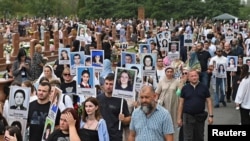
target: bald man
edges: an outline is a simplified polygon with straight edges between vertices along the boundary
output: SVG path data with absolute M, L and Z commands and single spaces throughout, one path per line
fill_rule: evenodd
M 128 141 L 144 141 L 148 140 L 163 141 L 173 141 L 173 135 L 174 131 L 172 119 L 170 113 L 164 108 L 156 103 L 156 95 L 152 86 L 151 86 L 146 85 L 142 87 L 139 98 L 140 100 L 140 107 L 139 107 L 133 112 L 130 125 L 130 132 L 129 136 Z

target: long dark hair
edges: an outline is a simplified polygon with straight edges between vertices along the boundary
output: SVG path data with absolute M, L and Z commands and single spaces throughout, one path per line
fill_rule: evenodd
M 21 57 L 23 56 L 27 57 L 26 51 L 22 48 L 20 48 L 18 54 L 16 58 L 16 60 L 21 61 Z
M 240 80 L 244 79 L 245 77 L 247 79 L 249 75 L 249 66 L 247 64 L 243 64 L 241 68 L 242 70 L 241 71 Z
M 13 136 L 16 135 L 17 141 L 23 141 L 23 140 L 22 136 L 21 131 L 18 127 L 14 126 L 7 126 L 6 129 L 9 133 L 9 135 Z

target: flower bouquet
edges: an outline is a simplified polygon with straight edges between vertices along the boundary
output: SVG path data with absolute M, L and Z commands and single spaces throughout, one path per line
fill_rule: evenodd
M 44 46 L 44 40 L 40 40 L 39 43 L 40 44 L 42 45 L 40 46 Z
M 12 44 L 4 44 L 4 49 L 5 53 L 10 54 L 11 53 L 13 48 Z
M 79 119 L 82 115 L 83 111 L 83 105 L 78 102 L 74 104 L 73 105 L 73 106 L 77 113 L 79 117 Z
M 50 41 L 50 44 L 54 44 L 54 39 L 50 39 L 49 43 Z

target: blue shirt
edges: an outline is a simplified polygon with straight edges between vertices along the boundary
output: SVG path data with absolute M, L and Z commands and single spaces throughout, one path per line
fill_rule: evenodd
M 164 136 L 167 134 L 173 134 L 174 132 L 173 124 L 172 119 L 170 113 L 166 109 L 159 105 L 157 105 L 156 109 L 149 115 L 148 116 L 139 108 L 141 107 L 138 108 L 133 112 L 129 129 L 135 131 L 136 135 L 135 140 L 138 141 L 165 141 Z

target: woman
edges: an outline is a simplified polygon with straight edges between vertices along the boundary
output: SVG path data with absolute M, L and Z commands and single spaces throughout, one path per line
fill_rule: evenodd
M 109 141 L 109 135 L 107 130 L 107 126 L 105 121 L 101 116 L 101 114 L 99 108 L 99 104 L 96 98 L 92 97 L 87 98 L 83 104 L 84 110 L 83 108 L 82 120 L 80 126 L 81 128 L 79 132 L 80 138 L 85 141 Z
M 35 47 L 35 52 L 33 56 L 32 63 L 32 68 L 31 66 L 32 74 L 32 79 L 34 80 L 38 79 L 41 74 L 43 71 L 43 66 L 44 66 L 46 62 L 43 58 L 42 53 L 42 46 L 39 44 L 38 43 Z
M 25 91 L 21 89 L 19 89 L 15 91 L 14 96 L 15 105 L 10 106 L 10 109 L 23 110 L 27 110 L 27 108 L 23 106 L 25 99 Z
M 155 70 L 155 66 L 153 66 L 153 59 L 151 55 L 145 55 L 143 59 L 143 70 Z
M 39 80 L 43 77 L 45 77 L 50 81 L 54 79 L 56 79 L 60 81 L 60 79 L 56 76 L 52 67 L 53 66 L 47 65 L 45 65 L 43 69 L 43 72 L 42 73 L 36 82 L 36 83 L 41 81 Z
M 235 103 L 240 105 L 240 111 L 241 121 L 241 125 L 250 125 L 250 114 L 249 116 L 250 110 L 250 92 L 249 88 L 250 84 L 250 79 L 249 74 L 250 76 L 249 70 L 249 66 L 246 64 L 245 63 L 242 67 L 241 75 L 240 77 L 241 81 L 239 85 L 235 100 Z
M 90 77 L 90 73 L 89 70 L 83 70 L 81 76 L 81 80 L 80 87 L 83 88 L 91 88 L 92 87 L 89 82 Z
M 17 56 L 16 59 L 13 64 L 12 68 L 13 72 L 13 76 L 16 78 L 14 79 L 20 82 L 20 83 L 26 80 L 32 80 L 31 74 L 32 75 L 31 71 L 30 67 L 31 69 L 31 62 L 29 58 L 28 58 L 24 49 L 22 48 L 20 48 Z
M 95 55 L 93 58 L 93 63 L 92 61 L 93 65 L 94 66 L 99 67 L 103 67 L 102 58 L 102 56 L 100 55 Z
M 177 122 L 177 111 L 179 99 L 178 95 L 180 95 L 181 86 L 179 80 L 174 78 L 174 70 L 172 67 L 168 67 L 165 69 L 165 73 L 166 77 L 165 77 L 159 82 L 157 87 L 156 90 L 156 95 L 159 97 L 158 102 L 161 105 L 169 111 L 173 120 L 174 127 L 178 127 Z M 174 133 L 175 138 L 177 138 L 179 133 L 177 131 L 179 130 L 175 129 L 175 135 Z
M 163 39 L 162 42 L 162 47 L 166 48 L 168 46 L 168 42 L 167 39 Z
M 116 89 L 128 91 L 132 91 L 131 92 L 133 91 L 133 87 L 132 83 L 133 85 L 133 80 L 130 74 L 127 70 L 122 70 L 119 75 L 118 78 L 117 82 L 115 83 L 117 84 L 115 88 Z
M 61 53 L 60 61 L 61 60 L 69 60 L 69 56 L 67 51 L 66 50 L 62 50 Z
M 15 126 L 10 126 L 6 127 L 6 128 L 4 136 L 4 140 L 7 141 L 23 141 L 23 138 L 21 132 L 19 128 Z
M 79 118 L 76 112 L 73 108 L 66 108 L 61 114 L 59 126 L 59 129 L 54 130 L 48 137 L 49 138 L 45 141 L 53 141 L 64 140 L 77 141 L 81 141 L 81 140 L 78 135 L 78 133 L 80 122 Z
M 10 64 L 6 65 L 6 73 L 3 74 L 3 78 L 13 78 L 14 76 L 13 75 L 12 66 L 13 65 Z M 6 76 L 7 75 L 9 76 Z
M 235 58 L 233 57 L 231 57 L 229 58 L 228 67 L 232 68 L 236 67 L 236 63 L 235 65 L 236 61 L 235 63 Z
M 194 51 L 190 52 L 187 60 L 185 63 L 185 68 L 186 66 L 189 70 L 194 69 L 199 72 L 201 72 L 201 66 L 197 56 L 196 52 L 192 52 Z
M 29 102 L 31 102 L 37 99 L 36 91 L 34 86 L 31 81 L 28 80 L 24 81 L 21 85 L 22 87 L 26 87 L 31 88 L 30 98 Z

